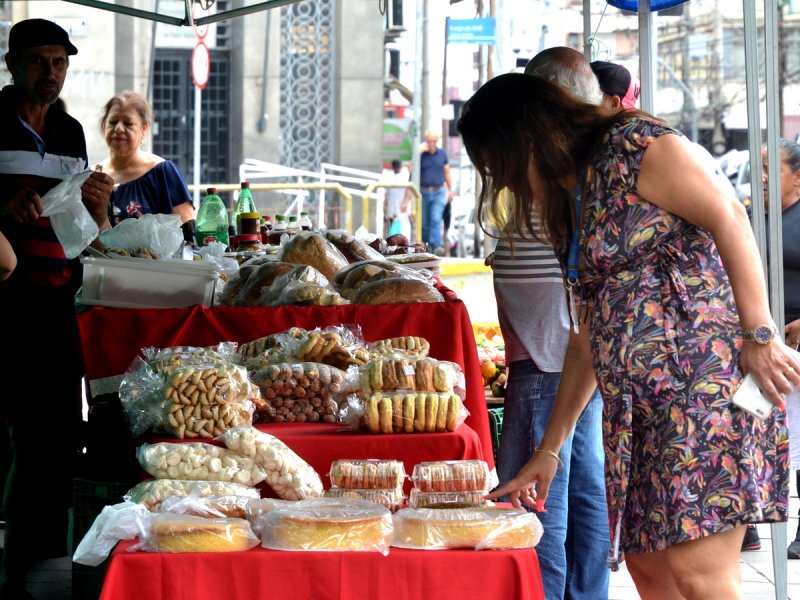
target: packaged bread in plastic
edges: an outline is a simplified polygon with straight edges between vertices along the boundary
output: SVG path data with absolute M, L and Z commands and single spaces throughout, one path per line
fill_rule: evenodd
M 489 507 L 484 508 L 432 509 L 420 509 L 408 508 L 402 509 L 394 514 L 394 534 L 392 546 L 413 549 L 513 549 L 534 547 L 539 541 L 543 532 L 542 526 L 535 514 L 521 509 Z
M 354 304 L 366 304 L 370 305 L 385 304 L 443 302 L 445 297 L 432 285 L 418 279 L 392 278 L 370 282 L 357 289 L 348 299 Z
M 371 357 L 394 356 L 401 354 L 409 355 L 416 358 L 422 358 L 427 357 L 430 349 L 430 343 L 424 338 L 416 336 L 400 336 L 391 338 L 382 339 L 368 344 L 367 349 Z
M 269 306 L 282 306 L 286 305 L 305 306 L 315 305 L 316 306 L 334 306 L 350 303 L 344 298 L 334 289 L 330 286 L 324 286 L 295 281 L 290 281 L 283 287 L 279 291 L 277 296 L 269 302 Z
M 423 492 L 418 488 L 414 487 L 411 491 L 409 496 L 408 503 L 411 508 L 464 508 L 494 506 L 484 499 L 485 492 L 481 491 L 437 492 Z
M 454 492 L 477 491 L 487 493 L 489 488 L 489 470 L 486 462 L 479 460 L 454 460 L 450 461 L 438 461 L 422 462 L 415 465 L 411 478 L 416 488 L 423 492 Z
M 297 502 L 290 506 L 270 511 L 260 519 L 263 547 L 280 550 L 327 551 L 377 551 L 387 555 L 392 535 L 392 520 L 390 511 L 382 506 L 366 500 L 317 498 Z
M 226 283 L 221 296 L 221 304 L 228 306 L 258 306 L 264 290 L 270 287 L 277 278 L 294 270 L 296 265 L 285 262 L 270 260 L 259 260 L 258 262 L 250 261 L 241 267 L 238 274 Z
M 252 498 L 244 496 L 228 495 L 213 495 L 209 496 L 174 496 L 166 498 L 159 507 L 158 512 L 164 512 L 210 518 L 235 518 L 244 519 L 246 515 L 246 505 Z
M 349 489 L 345 488 L 331 488 L 324 492 L 324 498 L 349 498 L 366 500 L 380 505 L 386 508 L 391 512 L 395 512 L 401 508 L 405 498 L 402 488 L 397 488 L 381 489 L 377 488 L 361 489 L 353 488 Z
M 259 387 L 266 406 L 256 410 L 259 421 L 290 422 L 336 422 L 338 417 L 338 399 L 349 390 L 344 371 L 323 364 L 307 362 L 267 364 L 250 373 L 252 380 Z
M 318 232 L 303 231 L 298 234 L 282 245 L 278 253 L 278 258 L 286 262 L 312 266 L 330 280 L 339 270 L 347 265 L 348 261 L 337 248 Z
M 431 392 L 394 392 L 390 393 L 374 393 L 366 397 L 356 398 L 350 397 L 340 409 L 340 420 L 352 428 L 374 433 L 388 434 L 397 433 L 440 433 L 456 431 L 466 419 L 469 414 L 460 397 L 454 394 Z
M 227 552 L 248 550 L 258 545 L 259 541 L 246 520 L 233 518 L 213 519 L 169 513 L 158 513 L 148 520 L 143 532 L 141 549 L 146 551 L 179 553 L 188 552 Z
M 328 293 L 335 293 L 335 291 L 330 285 L 328 278 L 312 266 L 303 264 L 294 264 L 292 269 L 276 278 L 271 285 L 261 288 L 261 294 L 254 305 L 261 306 L 277 306 L 281 305 L 280 297 L 286 288 L 307 287 L 321 289 Z
M 253 487 L 240 484 L 221 481 L 188 480 L 166 479 L 154 479 L 140 482 L 128 491 L 123 499 L 136 503 L 142 504 L 152 511 L 157 511 L 165 500 L 172 497 L 180 498 L 190 496 L 196 498 L 212 496 L 233 496 L 251 499 L 258 499 L 260 495 L 259 491 Z
M 365 346 L 359 326 L 332 326 L 322 329 L 316 329 L 308 332 L 294 340 L 288 341 L 285 346 L 287 358 L 303 361 L 326 364 L 344 370 L 353 365 L 358 366 L 364 365 L 369 359 L 369 354 Z
M 343 230 L 326 230 L 323 235 L 326 239 L 338 249 L 349 263 L 370 260 L 382 260 L 383 256 L 376 250 L 347 232 Z
M 332 462 L 329 474 L 332 486 L 339 488 L 402 488 L 406 478 L 406 474 L 403 462 L 398 460 L 368 459 L 337 459 Z
M 292 505 L 297 501 L 269 498 L 262 498 L 248 501 L 245 507 L 246 518 L 250 524 L 253 531 L 260 539 L 262 535 L 261 526 L 263 520 L 262 517 L 271 511 Z
M 288 500 L 296 500 L 321 496 L 323 491 L 321 479 L 314 469 L 284 443 L 273 436 L 250 427 L 242 427 L 229 430 L 222 436 L 222 440 L 229 449 L 244 455 L 251 459 L 266 472 L 266 481 L 280 498 Z
M 226 363 L 209 366 L 171 367 L 165 377 L 165 385 L 163 393 L 165 415 L 160 429 L 181 438 L 214 438 L 230 428 L 251 424 L 254 411 L 258 405 L 264 407 L 259 389 L 249 381 L 246 370 L 242 367 Z
M 230 351 L 235 349 L 235 344 L 231 345 L 226 344 L 213 348 L 186 346 L 177 346 L 161 348 L 148 347 L 141 350 L 145 360 L 156 373 L 163 373 L 177 367 L 188 367 L 198 365 L 207 366 L 225 364 L 230 361 Z
M 345 267 L 336 273 L 331 282 L 339 291 L 349 290 L 353 291 L 362 285 L 374 280 L 397 277 L 431 281 L 430 272 L 414 270 L 386 260 L 381 254 L 379 258 L 356 262 Z
M 136 457 L 141 467 L 152 476 L 159 479 L 176 479 L 222 481 L 254 486 L 266 479 L 266 472 L 251 458 L 229 449 L 202 442 L 188 442 L 178 443 L 160 442 L 152 444 L 144 444 L 137 448 Z
M 360 368 L 360 391 L 365 394 L 384 391 L 389 392 L 399 390 L 441 392 L 452 392 L 458 387 L 463 388 L 463 375 L 459 366 L 455 363 L 427 358 L 416 358 L 400 355 L 387 355 L 373 358 Z
M 257 357 L 261 355 L 266 351 L 278 348 L 284 348 L 289 341 L 303 337 L 307 332 L 306 330 L 298 327 L 293 327 L 287 330 L 268 335 L 240 345 L 238 349 L 240 360 L 244 360 Z

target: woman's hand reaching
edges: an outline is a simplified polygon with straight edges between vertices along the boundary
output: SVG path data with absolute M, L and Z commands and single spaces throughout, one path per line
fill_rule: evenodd
M 740 364 L 745 374 L 752 374 L 758 383 L 763 394 L 776 406 L 783 407 L 786 395 L 796 388 L 800 387 L 800 356 L 777 337 L 768 344 L 760 344 L 752 342 L 744 342 L 740 357 Z
M 552 456 L 546 453 L 534 451 L 534 455 L 520 470 L 515 477 L 486 496 L 490 500 L 495 500 L 507 494 L 512 505 L 518 509 L 523 504 L 539 512 L 545 512 L 545 503 L 550 483 L 554 478 L 560 463 Z

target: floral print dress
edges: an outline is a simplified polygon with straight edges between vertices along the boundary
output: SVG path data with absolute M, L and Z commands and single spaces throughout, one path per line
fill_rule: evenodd
M 731 287 L 710 233 L 644 200 L 636 192 L 641 161 L 650 142 L 664 134 L 679 134 L 673 129 L 636 117 L 611 129 L 588 162 L 583 183 L 583 213 L 580 244 L 584 266 L 581 273 L 582 292 L 589 305 L 591 342 L 597 381 L 604 400 L 604 438 L 608 503 L 612 548 L 609 564 L 614 569 L 624 552 L 650 552 L 731 528 L 742 523 L 786 521 L 788 512 L 788 436 L 785 413 L 776 409 L 763 421 L 731 405 L 731 397 L 742 377 L 739 367 L 740 329 Z

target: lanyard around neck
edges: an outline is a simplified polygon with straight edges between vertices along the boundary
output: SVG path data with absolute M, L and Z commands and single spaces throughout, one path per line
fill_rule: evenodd
M 575 223 L 573 229 L 568 253 L 566 282 L 569 289 L 574 288 L 578 283 L 579 279 L 579 275 L 578 271 L 580 255 L 579 241 L 581 232 L 582 220 L 582 187 L 583 173 L 580 173 L 576 184 L 574 196 L 575 214 Z

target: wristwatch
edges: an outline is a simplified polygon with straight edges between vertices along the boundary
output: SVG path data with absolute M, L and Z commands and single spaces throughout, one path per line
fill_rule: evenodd
M 774 338 L 777 333 L 777 330 L 775 326 L 770 324 L 761 324 L 752 330 L 744 331 L 742 333 L 742 337 L 745 342 L 754 342 L 763 345 L 770 343 Z

